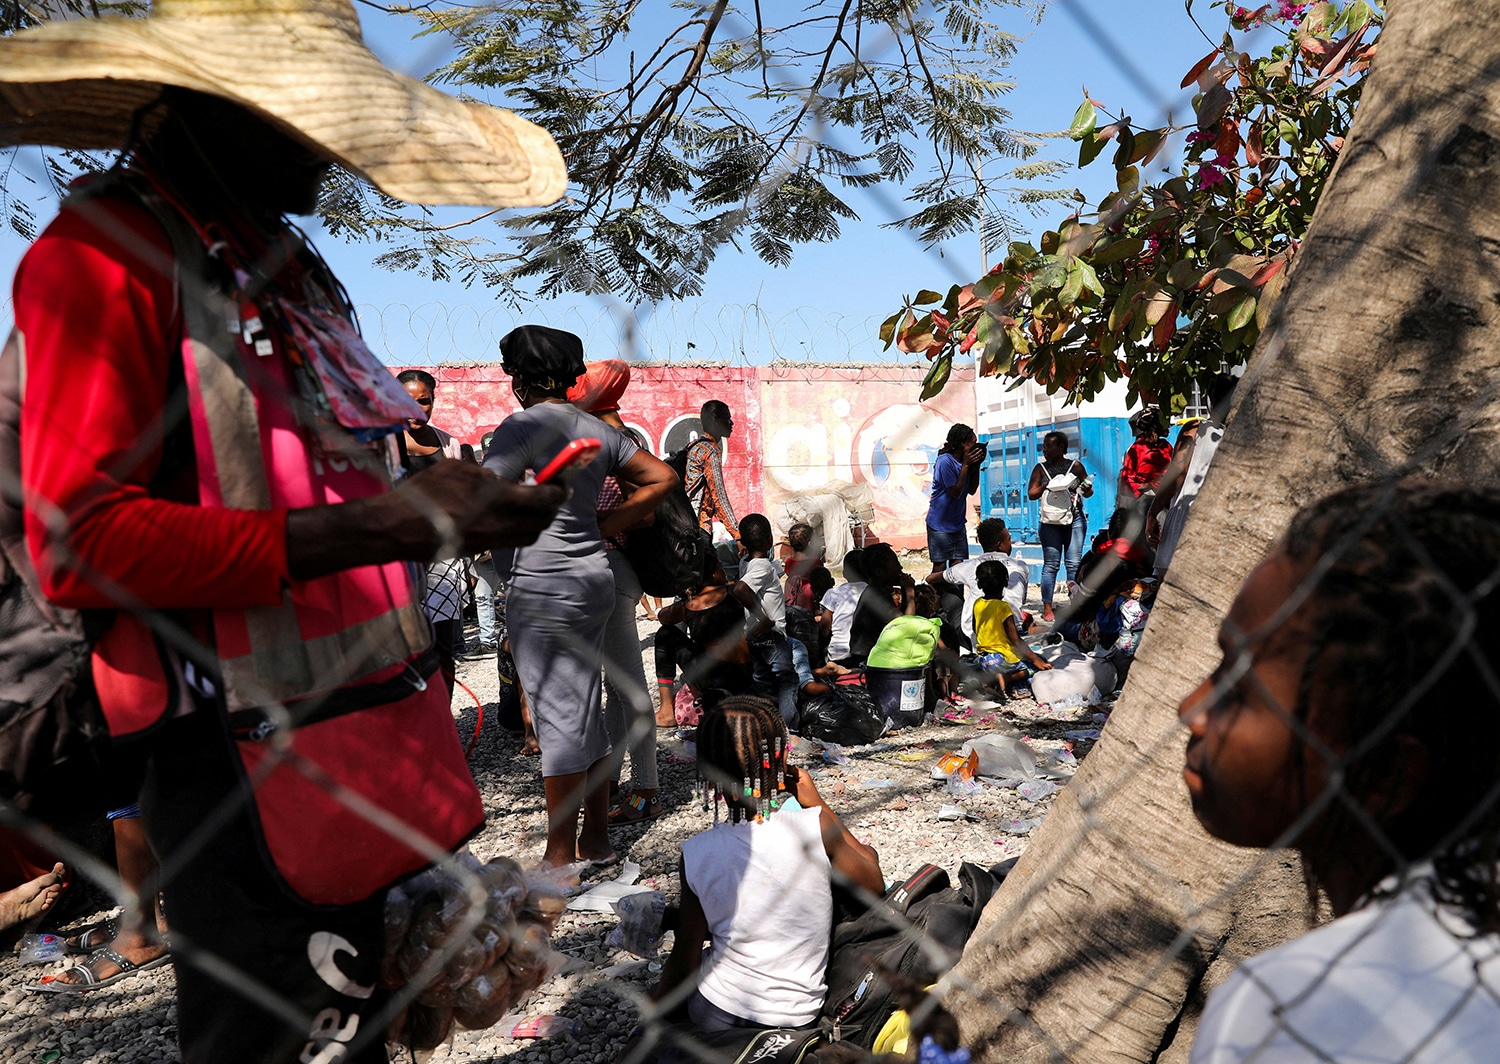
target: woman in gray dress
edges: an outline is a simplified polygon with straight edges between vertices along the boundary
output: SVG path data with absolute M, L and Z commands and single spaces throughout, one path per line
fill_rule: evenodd
M 582 340 L 570 333 L 530 324 L 513 330 L 500 341 L 502 364 L 523 409 L 498 426 L 485 458 L 484 467 L 513 481 L 544 467 L 573 439 L 596 436 L 604 445 L 597 458 L 571 481 L 569 498 L 533 546 L 496 553 L 497 564 L 508 583 L 507 613 L 512 651 L 523 690 L 527 692 L 540 749 L 549 826 L 543 865 L 553 867 L 578 861 L 607 862 L 615 859 L 606 832 L 611 749 L 601 703 L 601 666 L 605 628 L 614 605 L 615 582 L 604 553 L 603 538 L 646 520 L 677 477 L 667 465 L 638 448 L 625 435 L 567 402 L 567 391 L 584 371 Z M 635 489 L 622 505 L 600 519 L 596 499 L 605 477 L 611 476 Z

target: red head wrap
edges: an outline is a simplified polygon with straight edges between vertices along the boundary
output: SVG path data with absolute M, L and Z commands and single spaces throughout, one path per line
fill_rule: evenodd
M 621 360 L 613 359 L 587 363 L 584 373 L 568 391 L 567 398 L 574 405 L 590 413 L 596 414 L 619 410 L 620 400 L 629 384 L 630 372 L 628 364 Z

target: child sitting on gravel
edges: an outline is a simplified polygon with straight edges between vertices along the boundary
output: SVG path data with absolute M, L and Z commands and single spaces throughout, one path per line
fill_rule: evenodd
M 706 1033 L 738 1027 L 808 1027 L 816 1022 L 826 992 L 825 973 L 834 914 L 832 886 L 836 881 L 879 897 L 885 888 L 876 851 L 855 839 L 823 801 L 808 773 L 787 764 L 789 738 L 781 713 L 766 699 L 736 696 L 705 714 L 697 730 L 698 771 L 714 809 L 715 825 L 681 844 L 682 901 L 673 950 L 652 997 L 674 1012 L 685 1001 L 692 1024 Z M 718 822 L 719 802 L 726 806 L 727 819 Z
M 974 603 L 974 640 L 977 663 L 980 668 L 996 675 L 1002 691 L 1007 693 L 1037 671 L 1051 670 L 1051 665 L 1032 651 L 1020 636 L 1013 607 L 1004 598 L 1010 574 L 1003 562 L 988 561 L 980 564 L 975 575 L 982 596 Z

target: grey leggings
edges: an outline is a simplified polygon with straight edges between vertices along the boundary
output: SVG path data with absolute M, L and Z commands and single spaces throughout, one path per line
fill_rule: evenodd
M 637 578 L 629 562 L 619 550 L 607 550 L 606 554 L 615 582 L 614 607 L 605 628 L 603 654 L 605 689 L 605 724 L 614 751 L 611 761 L 611 778 L 619 779 L 627 750 L 630 756 L 632 788 L 654 791 L 658 785 L 655 715 L 643 666 L 640 641 L 635 618 L 642 592 Z

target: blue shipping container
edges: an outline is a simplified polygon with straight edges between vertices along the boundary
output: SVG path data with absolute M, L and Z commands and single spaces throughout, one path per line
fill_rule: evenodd
M 1094 492 L 1084 507 L 1090 534 L 1106 526 L 1114 511 L 1119 469 L 1133 437 L 1127 418 L 1073 418 L 1049 424 L 1019 428 L 979 437 L 988 449 L 988 459 L 981 471 L 980 488 L 983 516 L 1003 518 L 1017 543 L 1038 543 L 1039 503 L 1026 497 L 1032 470 L 1041 458 L 1041 441 L 1048 431 L 1066 432 L 1070 442 L 1069 457 L 1079 460 L 1094 478 Z

